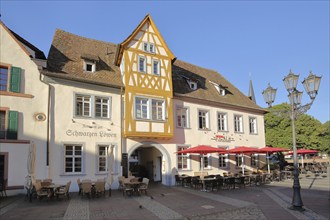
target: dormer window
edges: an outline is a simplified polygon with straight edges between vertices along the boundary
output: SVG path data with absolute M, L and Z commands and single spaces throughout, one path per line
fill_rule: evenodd
M 212 83 L 215 87 L 217 91 L 218 91 L 221 96 L 225 96 L 226 94 L 226 87 L 225 87 L 221 85 L 210 81 L 210 83 Z
M 86 60 L 84 60 L 84 71 L 89 72 L 93 72 L 91 73 L 95 72 L 96 68 L 96 66 L 95 62 Z
M 189 80 L 188 83 L 190 87 L 190 89 L 195 90 L 197 89 L 197 82 L 196 82 Z
M 96 64 L 99 60 L 99 58 L 100 57 L 89 54 L 82 54 L 81 57 L 83 60 L 83 70 L 87 72 L 91 72 L 92 73 L 96 71 Z
M 144 42 L 143 45 L 143 50 L 146 52 L 151 53 L 155 53 L 155 47 L 153 43 Z
M 225 88 L 221 87 L 221 85 L 219 85 L 219 93 L 221 96 L 225 96 L 225 90 L 226 92 Z

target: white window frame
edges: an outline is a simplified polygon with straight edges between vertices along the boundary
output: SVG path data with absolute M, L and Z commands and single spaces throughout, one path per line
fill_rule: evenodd
M 259 167 L 259 154 L 251 154 L 251 167 Z
M 165 119 L 165 101 L 161 99 L 151 99 L 151 119 L 154 121 L 164 121 Z M 154 107 L 154 103 L 156 104 Z M 160 102 L 160 106 L 159 104 Z M 155 112 L 156 110 L 156 114 Z M 160 119 L 159 117 L 160 115 Z M 154 117 L 155 116 L 157 117 Z
M 235 114 L 234 117 L 234 131 L 237 133 L 242 133 L 244 132 L 243 127 L 243 117 L 244 116 Z
M 229 168 L 229 154 L 218 154 L 219 158 L 218 156 L 218 168 L 221 169 L 225 169 Z M 225 150 L 226 150 L 230 147 L 226 147 L 220 146 L 217 148 L 221 148 Z M 224 163 L 224 166 L 221 165 Z
M 191 163 L 190 154 L 177 154 L 177 166 L 178 170 L 184 171 L 192 169 L 191 168 Z M 177 145 L 177 151 L 179 151 L 185 149 L 187 149 L 191 146 L 187 145 Z M 182 160 L 186 160 L 187 166 L 187 168 L 183 168 L 181 167 L 180 169 L 179 164 L 179 162 L 181 159 L 182 163 L 181 163 L 182 165 L 184 161 Z
M 208 110 L 198 109 L 198 129 L 201 130 L 210 130 L 210 111 Z M 205 113 L 205 116 L 199 114 L 204 113 Z M 203 126 L 204 125 L 203 121 L 206 121 L 205 122 L 205 126 Z M 202 121 L 202 127 L 201 126 L 201 119 Z M 203 119 L 204 117 L 204 120 Z
M 141 73 L 147 73 L 147 64 L 146 66 L 147 61 L 146 57 L 142 56 L 139 56 L 138 59 L 138 71 Z M 141 61 L 143 58 L 143 70 L 141 70 Z
M 84 144 L 78 143 L 64 143 L 63 148 L 63 173 L 64 175 L 68 175 L 83 174 L 84 172 L 85 155 L 84 148 L 85 148 Z M 67 165 L 66 162 L 66 158 L 73 158 L 72 170 L 74 170 L 71 172 L 67 172 L 66 169 Z M 77 158 L 81 158 L 81 168 L 80 172 L 75 172 L 75 166 L 74 159 Z M 72 146 L 73 148 L 73 154 L 71 155 L 66 155 L 67 149 L 68 146 Z M 81 147 L 81 155 L 75 155 L 75 147 Z
M 135 96 L 134 101 L 134 116 L 136 120 L 142 120 L 161 121 L 165 121 L 166 115 L 166 104 L 164 99 L 160 99 L 147 97 L 139 96 Z M 144 100 L 148 102 L 143 104 L 144 105 L 139 104 L 140 106 L 140 111 L 143 112 L 142 106 L 146 107 L 147 111 L 147 113 L 146 117 L 138 117 L 138 111 L 139 109 L 137 107 L 137 100 Z M 157 105 L 156 107 L 156 111 L 157 111 L 156 115 L 159 116 L 158 112 L 160 107 L 161 109 L 161 118 L 156 117 L 155 119 L 153 113 L 154 109 L 153 103 L 156 102 L 158 103 L 161 102 L 161 105 Z
M 217 127 L 218 131 L 228 131 L 228 114 L 224 112 L 217 112 Z
M 202 171 L 202 162 L 201 160 L 204 159 L 203 164 L 204 168 L 203 166 L 203 170 L 210 170 L 212 167 L 211 154 L 202 154 L 204 155 L 200 155 L 200 170 Z M 207 162 L 207 166 L 204 165 L 206 165 L 205 161 Z
M 111 146 L 108 144 L 97 144 L 96 148 L 96 152 L 97 160 L 96 158 L 97 163 L 96 168 L 97 166 L 97 173 L 107 173 L 108 161 L 107 162 L 108 154 L 108 148 Z M 100 165 L 101 159 L 105 159 L 104 170 L 100 170 L 101 166 Z M 100 148 L 103 147 L 105 148 L 104 151 L 105 154 L 104 155 L 100 155 Z
M 154 43 L 144 42 L 143 42 L 142 46 L 142 50 L 145 52 L 152 53 L 154 54 L 156 50 L 155 49 L 155 45 Z
M 90 118 L 92 117 L 92 96 L 90 95 L 82 94 L 78 94 L 78 93 L 74 95 L 74 103 L 75 109 L 74 107 L 75 112 L 74 113 L 75 117 L 79 117 Z M 80 101 L 79 102 L 81 107 L 78 108 L 78 100 L 77 100 L 80 96 L 82 100 Z M 85 110 L 86 105 L 88 105 L 88 112 L 86 111 Z M 78 109 L 82 109 L 80 111 L 82 112 L 78 113 Z
M 79 118 L 87 118 L 106 119 L 111 119 L 111 110 L 112 102 L 111 104 L 112 99 L 113 98 L 109 97 L 94 95 L 78 93 L 74 93 L 74 117 Z M 102 105 L 101 109 L 105 108 L 106 105 L 107 107 L 107 117 L 104 117 L 101 113 L 101 116 L 96 116 L 96 99 L 99 98 L 100 98 L 107 101 L 100 104 Z M 78 97 L 82 97 L 83 98 L 82 103 L 82 112 L 80 115 L 76 113 L 78 109 L 77 104 L 77 99 Z M 88 103 L 89 105 L 89 109 L 88 107 L 89 114 L 85 114 L 84 112 L 84 108 Z M 85 101 L 84 99 L 90 98 L 89 99 L 89 101 Z
M 258 133 L 257 128 L 257 118 L 255 117 L 249 117 L 249 130 L 250 134 L 256 134 Z
M 196 82 L 189 80 L 188 81 L 188 82 L 190 89 L 195 90 L 197 90 L 197 82 Z
M 137 96 L 139 97 L 135 97 L 134 105 L 135 113 L 135 119 L 150 119 L 150 109 L 149 104 L 150 100 L 148 98 L 144 97 L 143 97 Z M 146 111 L 146 115 L 144 118 L 144 107 L 146 107 L 147 113 Z M 141 102 L 143 101 L 146 101 L 146 103 Z M 139 110 L 141 113 L 138 115 Z M 139 105 L 139 108 L 136 107 Z M 139 101 L 139 103 L 136 102 Z
M 190 119 L 189 114 L 189 109 L 188 107 L 178 106 L 176 108 L 176 126 L 179 128 L 190 128 L 189 117 Z M 181 121 L 181 125 L 179 124 L 179 120 Z M 186 117 L 183 117 L 184 116 Z M 184 122 L 186 123 L 183 123 Z
M 94 113 L 95 118 L 106 118 L 106 119 L 110 118 L 110 99 L 109 97 L 95 96 L 95 100 L 94 104 L 95 114 Z M 98 104 L 100 105 L 100 111 L 101 115 L 99 116 L 96 115 L 97 105 Z M 104 112 L 104 108 L 106 108 L 106 116 L 103 115 Z M 101 99 L 101 103 L 98 103 L 97 104 L 97 99 Z
M 235 166 L 238 167 L 242 167 L 242 157 L 244 157 L 244 154 L 235 154 Z
M 86 60 L 84 60 L 84 66 L 83 70 L 86 72 L 89 72 L 94 73 L 96 70 L 96 63 L 92 61 Z M 87 65 L 91 65 L 92 67 L 92 69 L 90 70 L 88 70 Z
M 152 73 L 155 75 L 159 76 L 160 74 L 160 61 L 155 59 L 153 59 L 152 62 Z M 155 63 L 158 63 L 156 64 L 157 68 L 155 72 Z

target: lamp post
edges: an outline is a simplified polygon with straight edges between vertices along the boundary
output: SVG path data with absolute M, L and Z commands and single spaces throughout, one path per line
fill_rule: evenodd
M 292 124 L 292 137 L 293 155 L 294 167 L 293 174 L 294 178 L 293 187 L 293 192 L 292 205 L 290 209 L 302 211 L 304 210 L 300 192 L 299 172 L 297 158 L 296 138 L 295 125 L 295 119 L 300 115 L 308 111 L 310 108 L 318 92 L 319 87 L 321 79 L 321 77 L 317 76 L 311 72 L 308 77 L 304 79 L 302 83 L 305 89 L 311 100 L 310 102 L 304 105 L 301 105 L 302 92 L 301 92 L 296 89 L 299 77 L 299 75 L 292 74 L 291 69 L 289 73 L 283 80 L 286 88 L 289 94 L 288 95 L 290 101 L 290 105 L 291 109 L 290 112 L 290 116 Z M 266 102 L 270 108 L 275 99 L 277 89 L 272 88 L 269 84 L 266 90 L 265 89 L 262 93 Z

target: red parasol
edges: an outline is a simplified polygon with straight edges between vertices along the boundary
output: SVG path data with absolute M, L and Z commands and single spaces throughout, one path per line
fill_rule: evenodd
M 226 153 L 226 150 L 222 148 L 215 148 L 210 146 L 204 145 L 198 145 L 198 146 L 190 148 L 176 152 L 177 154 L 190 153 L 198 154 L 202 155 L 210 153 Z M 203 181 L 203 187 L 202 191 L 206 191 L 205 187 L 204 178 Z M 202 174 L 204 169 L 203 159 L 202 160 Z
M 320 152 L 316 150 L 306 149 L 300 149 L 298 150 L 297 151 L 297 156 L 298 154 L 302 155 L 309 154 L 314 154 Z M 304 167 L 304 160 L 303 162 L 304 157 L 302 156 L 301 160 L 302 158 L 301 164 L 302 162 L 302 167 Z M 292 155 L 293 153 L 293 151 L 291 151 L 286 155 Z
M 314 154 L 320 152 L 317 150 L 303 149 L 299 149 L 298 151 L 297 149 L 297 154 Z M 290 155 L 294 154 L 293 153 L 293 151 L 291 151 L 287 154 Z
M 242 172 L 244 176 L 244 158 L 243 154 L 257 153 L 259 152 L 259 148 L 249 147 L 243 146 L 238 147 L 234 148 L 226 151 L 229 153 L 240 154 L 242 154 Z
M 281 152 L 286 151 L 290 151 L 287 149 L 281 148 L 271 147 L 265 146 L 267 147 L 261 148 L 260 147 L 259 152 L 264 153 L 266 153 L 267 155 L 267 161 L 268 169 L 268 173 L 270 173 L 269 155 L 268 154 L 271 153 Z
M 186 153 L 194 153 L 204 155 L 202 154 L 215 153 L 225 153 L 226 151 L 225 149 L 221 148 L 215 148 L 210 146 L 204 145 L 198 145 L 198 146 L 190 148 L 176 152 L 179 154 Z

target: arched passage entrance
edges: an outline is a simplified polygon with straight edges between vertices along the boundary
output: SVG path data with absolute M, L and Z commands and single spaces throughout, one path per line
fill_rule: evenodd
M 128 149 L 128 155 L 129 159 L 132 155 L 132 154 L 136 152 L 136 150 L 140 149 L 143 151 L 144 157 L 140 162 L 145 166 L 148 172 L 149 178 L 151 175 L 153 180 L 154 179 L 157 181 L 161 181 L 162 184 L 167 185 L 172 185 L 171 166 L 171 158 L 168 152 L 161 144 L 153 142 L 141 142 L 134 145 Z M 147 157 L 147 153 L 148 151 L 148 155 Z M 152 171 L 149 169 L 153 169 Z M 143 159 L 146 158 L 148 159 Z

